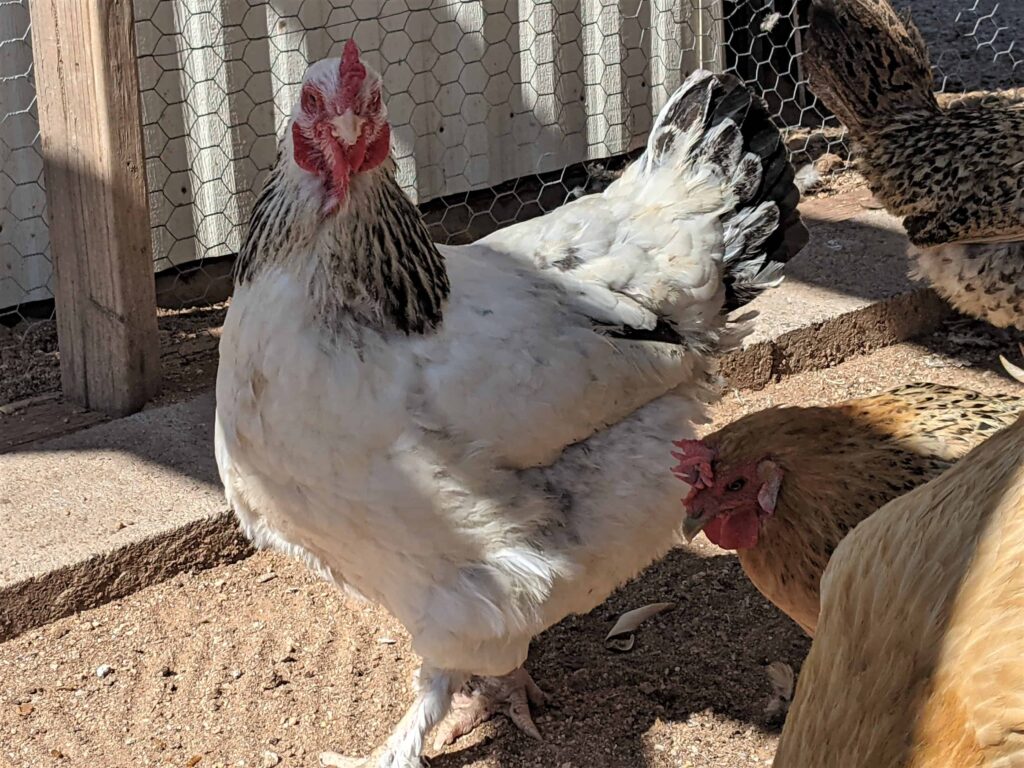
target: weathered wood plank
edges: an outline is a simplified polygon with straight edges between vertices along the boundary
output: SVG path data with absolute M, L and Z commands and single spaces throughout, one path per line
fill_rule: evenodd
M 58 333 L 65 397 L 91 408 L 118 416 L 140 409 L 159 387 L 159 357 L 153 271 L 132 5 L 131 0 L 31 0 L 38 107 L 55 274 Z

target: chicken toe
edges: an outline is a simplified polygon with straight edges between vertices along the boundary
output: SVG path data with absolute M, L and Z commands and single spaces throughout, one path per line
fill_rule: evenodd
M 324 752 L 319 754 L 319 765 L 323 768 L 426 768 L 427 764 L 421 757 L 413 757 L 402 763 L 401 758 L 382 748 L 367 757 L 346 756 L 333 752 Z
M 367 758 L 363 757 L 357 757 L 345 756 L 332 752 L 322 752 L 319 757 L 319 764 L 324 768 L 364 768 L 367 764 Z
M 511 674 L 500 677 L 475 677 L 453 696 L 451 715 L 441 724 L 434 743 L 435 749 L 440 749 L 472 731 L 497 714 L 506 714 L 520 731 L 539 741 L 543 739 L 532 718 L 530 706 L 542 706 L 548 697 L 536 684 L 524 668 L 520 667 Z

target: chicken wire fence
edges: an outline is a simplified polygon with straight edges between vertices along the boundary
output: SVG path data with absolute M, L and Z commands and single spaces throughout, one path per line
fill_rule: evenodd
M 215 353 L 215 334 L 230 287 L 230 268 L 264 175 L 276 160 L 276 145 L 309 62 L 339 53 L 345 40 L 355 38 L 365 57 L 383 73 L 399 181 L 424 212 L 437 241 L 464 242 L 602 188 L 643 144 L 654 115 L 690 71 L 699 66 L 734 72 L 763 95 L 800 161 L 842 148 L 842 131 L 809 91 L 799 69 L 800 35 L 792 0 L 267 0 L 134 0 L 153 250 L 165 367 L 186 367 Z M 44 184 L 34 98 L 29 0 L 0 0 L 0 404 L 57 388 L 59 381 Z M 913 0 L 914 15 L 932 46 L 937 85 L 949 91 L 1020 85 L 1024 70 L 1013 36 L 1024 12 L 989 0 L 963 0 L 955 10 L 943 0 Z

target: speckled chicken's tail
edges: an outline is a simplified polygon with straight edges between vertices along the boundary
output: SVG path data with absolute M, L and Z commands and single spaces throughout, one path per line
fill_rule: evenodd
M 903 15 L 896 12 L 887 0 L 799 0 L 798 10 L 808 27 L 802 38 L 804 46 L 803 63 L 813 91 L 848 128 L 856 139 L 885 127 L 892 116 L 913 110 L 939 111 L 934 94 L 934 81 L 926 43 L 908 13 Z
M 736 201 L 734 209 L 724 218 L 726 247 L 723 261 L 727 311 L 743 306 L 765 290 L 781 283 L 783 265 L 799 252 L 808 241 L 808 234 L 797 209 L 800 197 L 786 145 L 763 104 L 735 77 L 701 70 L 693 73 L 662 109 L 651 132 L 643 161 L 647 171 L 669 160 L 678 162 L 678 152 L 685 154 L 685 166 L 698 172 L 709 166 L 718 169 L 727 180 L 729 195 Z

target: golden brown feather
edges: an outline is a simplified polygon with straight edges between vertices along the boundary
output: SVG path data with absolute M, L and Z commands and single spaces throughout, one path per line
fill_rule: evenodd
M 936 477 L 986 438 L 1013 423 L 1024 410 L 1024 399 L 1005 395 L 986 396 L 967 389 L 931 384 L 910 384 L 876 395 L 827 407 L 789 407 L 768 409 L 737 420 L 705 438 L 702 443 L 713 451 L 714 483 L 687 498 L 691 517 L 707 509 L 721 513 L 729 496 L 748 494 L 747 509 L 754 507 L 759 488 L 746 487 L 731 495 L 726 487 L 741 477 L 755 481 L 756 468 L 767 460 L 777 466 L 781 479 L 773 514 L 758 513 L 759 525 L 755 546 L 736 550 L 744 571 L 758 589 L 813 637 L 818 620 L 820 579 L 835 548 L 852 529 L 886 503 Z M 690 531 L 703 527 L 712 539 L 707 519 L 699 519 Z
M 1024 541 L 1024 419 L 986 441 L 939 478 L 886 505 L 849 536 L 837 550 L 822 581 L 823 608 L 817 636 L 801 672 L 796 695 L 774 762 L 775 768 L 1007 768 L 1024 765 Z

